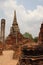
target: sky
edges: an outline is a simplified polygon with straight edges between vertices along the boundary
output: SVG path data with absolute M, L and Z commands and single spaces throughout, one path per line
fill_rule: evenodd
M 10 28 L 12 25 L 14 17 L 14 10 L 16 10 L 17 24 L 18 22 L 19 28 L 21 33 L 24 34 L 26 32 L 30 33 L 30 35 L 31 33 L 33 37 L 38 36 L 40 29 L 41 23 L 43 23 L 43 0 L 0 0 L 0 26 L 1 24 L 1 20 L 3 17 L 6 21 L 6 25 L 5 28 L 6 26 L 5 30 L 5 34 L 7 37 L 10 32 Z

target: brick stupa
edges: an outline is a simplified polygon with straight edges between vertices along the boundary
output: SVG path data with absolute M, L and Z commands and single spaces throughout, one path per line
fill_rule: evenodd
M 6 45 L 6 48 L 14 48 L 12 47 L 16 48 L 15 47 L 26 43 L 32 41 L 30 39 L 24 38 L 22 34 L 21 35 L 20 30 L 17 23 L 16 15 L 16 11 L 14 11 L 14 18 L 12 26 L 10 29 L 10 33 L 6 39 L 5 41 Z

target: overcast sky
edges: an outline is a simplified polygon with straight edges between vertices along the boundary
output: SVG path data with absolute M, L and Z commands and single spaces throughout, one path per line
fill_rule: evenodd
M 43 0 L 0 0 L 0 22 L 2 18 L 6 19 L 6 37 L 10 32 L 10 27 L 12 26 L 14 15 L 14 10 L 16 10 L 16 15 L 17 13 L 16 17 L 17 15 L 17 20 L 20 30 L 21 33 L 29 32 L 30 33 L 34 36 L 32 37 L 38 36 L 40 30 L 40 26 L 43 21 Z

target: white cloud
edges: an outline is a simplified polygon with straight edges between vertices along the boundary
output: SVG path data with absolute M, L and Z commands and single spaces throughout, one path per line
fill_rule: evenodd
M 43 6 L 39 6 L 39 5 L 36 7 L 36 9 L 33 10 L 27 10 L 25 8 L 23 5 L 18 5 L 16 0 L 5 0 L 5 2 L 2 3 L 1 1 L 0 4 L 3 4 L 3 6 L 0 6 L 0 9 L 2 9 L 4 14 L 4 13 L 7 21 L 6 21 L 6 35 L 8 35 L 10 31 L 9 31 L 10 30 L 11 25 L 13 21 L 14 10 L 16 9 L 17 12 L 17 20 L 18 20 L 18 24 L 19 24 L 20 29 L 23 34 L 25 32 L 27 31 L 27 32 L 30 32 L 33 36 L 36 36 L 38 33 L 39 31 L 40 24 L 42 21 L 43 20 Z M 9 32 L 8 32 L 9 31 Z

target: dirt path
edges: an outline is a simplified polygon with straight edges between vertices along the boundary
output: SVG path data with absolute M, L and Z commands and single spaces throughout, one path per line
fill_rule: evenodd
M 13 55 L 13 51 L 12 50 L 8 51 L 10 50 L 6 51 L 3 51 L 3 55 L 0 56 L 0 65 L 16 65 L 18 61 L 19 60 L 16 60 L 12 59 Z

